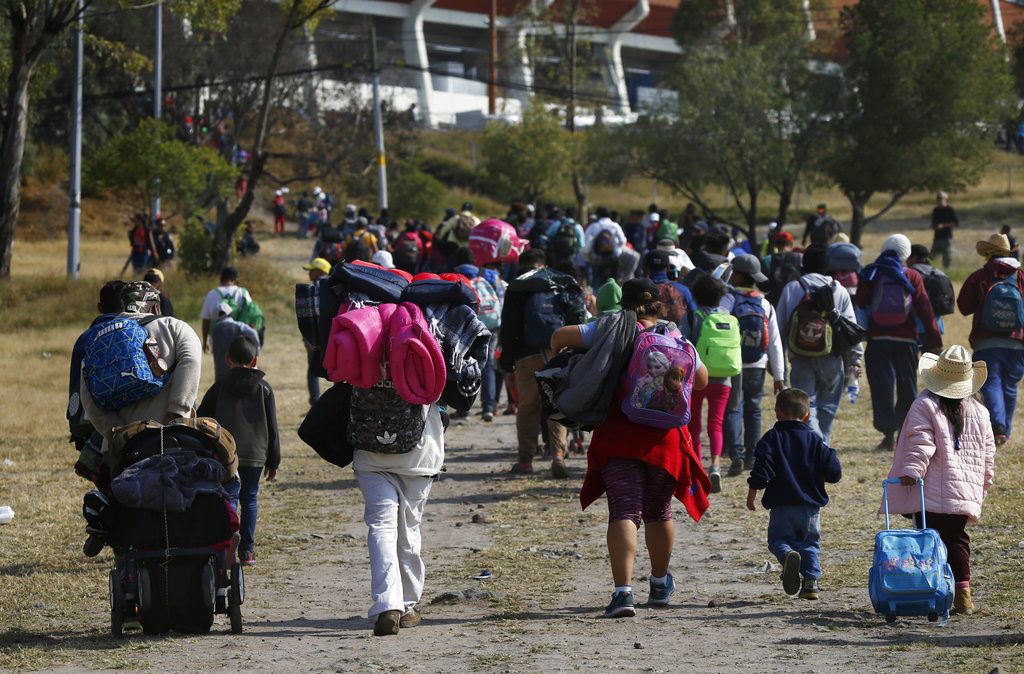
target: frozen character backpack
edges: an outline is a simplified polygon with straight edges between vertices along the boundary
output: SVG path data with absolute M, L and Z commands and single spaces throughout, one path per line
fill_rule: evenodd
M 651 427 L 667 429 L 685 426 L 690 420 L 689 402 L 697 363 L 696 352 L 692 344 L 675 332 L 671 332 L 662 324 L 654 328 L 642 331 L 635 340 L 633 352 L 625 374 L 626 396 L 622 403 L 622 410 L 629 421 Z

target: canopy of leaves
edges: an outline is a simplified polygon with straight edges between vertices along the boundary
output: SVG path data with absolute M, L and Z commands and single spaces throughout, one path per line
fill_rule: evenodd
M 804 0 L 687 0 L 680 3 L 672 23 L 672 32 L 679 44 L 686 47 L 709 41 L 738 41 L 748 45 L 777 40 L 783 42 L 800 39 L 807 33 L 808 9 Z
M 393 205 L 390 210 L 393 216 L 398 220 L 408 218 L 421 220 L 425 222 L 433 222 L 444 210 L 447 193 L 445 186 L 435 178 L 419 169 L 414 163 L 398 165 L 392 173 L 389 185 L 389 203 Z
M 209 194 L 226 195 L 234 183 L 237 172 L 212 149 L 185 144 L 177 140 L 173 126 L 157 120 L 150 119 L 142 121 L 135 130 L 116 137 L 87 157 L 85 176 L 88 190 L 111 189 L 117 191 L 138 211 L 146 213 L 159 185 L 159 195 L 169 207 L 163 215 L 192 214 L 200 207 L 200 201 Z
M 850 56 L 845 66 L 845 93 L 838 106 L 834 141 L 824 168 L 831 178 L 848 194 L 865 202 L 874 192 L 904 193 L 913 190 L 959 190 L 976 181 L 989 156 L 992 134 L 990 125 L 1000 120 L 1012 98 L 1011 80 L 1002 47 L 995 43 L 990 26 L 984 20 L 985 9 L 977 3 L 954 0 L 863 0 L 843 10 L 841 22 Z
M 491 123 L 486 127 L 482 143 L 483 167 L 491 192 L 509 201 L 520 199 L 536 202 L 541 196 L 549 192 L 567 173 L 570 163 L 570 136 L 563 128 L 559 119 L 538 102 L 524 110 L 522 121 L 518 124 Z

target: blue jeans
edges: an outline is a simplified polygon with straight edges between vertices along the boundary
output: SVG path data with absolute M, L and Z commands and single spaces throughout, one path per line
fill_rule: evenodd
M 483 413 L 496 413 L 498 395 L 500 391 L 500 385 L 503 379 L 497 369 L 495 362 L 495 352 L 497 344 L 497 328 L 492 333 L 488 347 L 487 358 L 482 369 L 482 378 L 481 401 Z
M 787 553 L 794 550 L 801 554 L 801 573 L 804 578 L 818 579 L 821 575 L 820 560 L 820 526 L 819 507 L 804 505 L 802 506 L 782 506 L 771 508 L 767 536 L 769 549 L 782 564 Z
M 826 443 L 829 441 L 833 422 L 836 415 L 843 390 L 844 378 L 842 359 L 837 356 L 829 355 L 817 357 L 808 357 L 793 355 L 790 362 L 790 383 L 792 387 L 801 389 L 809 395 L 811 400 L 811 412 L 810 427 L 820 434 Z
M 865 351 L 865 366 L 872 399 L 873 424 L 876 430 L 885 434 L 894 433 L 900 429 L 917 395 L 917 372 L 919 353 L 917 344 L 883 339 L 869 339 Z
M 726 448 L 733 461 L 744 460 L 752 463 L 754 448 L 761 436 L 761 404 L 766 374 L 766 368 L 743 368 L 741 375 L 734 377 L 723 426 Z
M 1012 429 L 1012 421 L 1016 403 L 1018 384 L 1024 376 L 1024 350 L 997 347 L 979 350 L 974 353 L 974 360 L 986 362 L 988 370 L 988 377 L 981 390 L 985 405 L 989 411 L 994 434 L 1010 436 Z
M 265 467 L 259 466 L 238 466 L 238 476 L 229 483 L 226 489 L 231 503 L 240 516 L 240 535 L 239 552 L 249 552 L 254 550 L 254 539 L 258 510 L 258 500 L 259 484 Z

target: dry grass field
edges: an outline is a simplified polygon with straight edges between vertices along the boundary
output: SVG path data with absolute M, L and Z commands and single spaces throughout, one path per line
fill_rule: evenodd
M 65 406 L 70 348 L 93 314 L 96 288 L 123 264 L 123 238 L 91 239 L 83 245 L 83 279 L 72 284 L 63 279 L 64 243 L 56 240 L 17 243 L 14 280 L 0 288 L 0 500 L 18 513 L 12 525 L 0 526 L 0 669 L 137 669 L 205 671 L 225 667 L 271 670 L 554 671 L 568 670 L 733 671 L 755 667 L 768 671 L 989 671 L 1022 671 L 1024 602 L 1024 436 L 998 451 L 996 481 L 980 523 L 971 527 L 975 592 L 981 611 L 971 618 L 954 618 L 945 628 L 908 620 L 890 628 L 870 612 L 866 583 L 880 489 L 890 458 L 876 451 L 866 381 L 857 405 L 843 401 L 833 438 L 844 464 L 844 477 L 824 512 L 823 600 L 814 606 L 784 598 L 774 577 L 759 571 L 768 557 L 763 541 L 767 515 L 744 511 L 745 484 L 730 478 L 701 525 L 681 519 L 675 559 L 679 606 L 668 612 L 644 611 L 633 621 L 595 621 L 610 584 L 603 544 L 603 503 L 581 514 L 575 497 L 584 463 L 574 458 L 570 482 L 504 478 L 498 472 L 514 455 L 514 431 L 507 418 L 487 427 L 475 418 L 448 433 L 448 473 L 435 489 L 423 537 L 429 572 L 426 598 L 473 585 L 466 578 L 485 568 L 493 571 L 492 600 L 428 607 L 424 627 L 393 640 L 371 640 L 362 618 L 368 585 L 360 501 L 349 472 L 328 467 L 295 437 L 306 408 L 305 361 L 291 309 L 292 282 L 302 280 L 308 244 L 290 239 L 266 240 L 260 258 L 240 264 L 243 280 L 270 315 L 266 350 L 260 360 L 277 392 L 284 457 L 281 479 L 261 496 L 259 564 L 251 575 L 247 634 L 112 640 L 107 635 L 106 572 L 111 562 L 109 550 L 93 560 L 82 557 L 81 495 L 89 487 L 70 470 L 76 457 L 66 439 Z M 909 200 L 903 212 L 868 233 L 865 260 L 873 259 L 884 236 L 898 229 L 917 243 L 931 242 L 924 221 L 908 219 L 928 206 L 927 198 Z M 210 283 L 171 273 L 166 284 L 179 316 L 198 326 L 198 304 Z M 988 220 L 971 218 L 957 237 L 955 280 L 961 280 L 979 263 L 972 244 L 992 231 Z M 946 342 L 967 344 L 968 319 L 950 317 Z M 469 512 L 487 512 L 487 525 L 469 525 Z M 206 356 L 201 394 L 212 380 L 212 364 Z M 969 200 L 979 214 L 985 198 Z M 645 571 L 643 551 L 636 572 Z

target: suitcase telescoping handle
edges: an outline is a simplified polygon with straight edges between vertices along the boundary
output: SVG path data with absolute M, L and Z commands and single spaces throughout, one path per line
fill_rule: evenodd
M 888 498 L 888 488 L 889 484 L 898 485 L 902 484 L 900 478 L 890 478 L 882 481 L 883 487 L 883 499 L 885 518 L 885 528 L 890 530 L 890 522 Z M 920 490 L 921 508 L 921 529 L 927 528 L 925 517 L 925 506 L 924 483 L 922 478 L 917 478 L 917 484 Z

